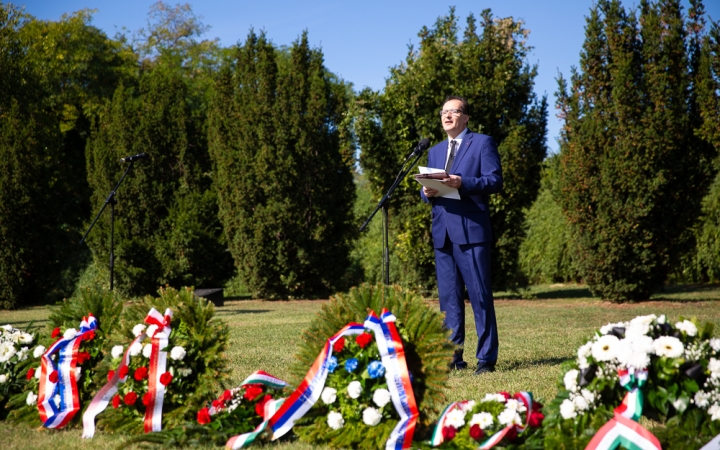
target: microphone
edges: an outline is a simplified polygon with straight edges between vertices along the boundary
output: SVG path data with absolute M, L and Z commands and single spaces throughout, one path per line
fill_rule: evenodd
M 419 142 L 417 146 L 413 151 L 412 154 L 414 155 L 418 155 L 424 151 L 428 148 L 430 144 L 430 140 L 426 138 L 422 138 Z
M 122 158 L 120 158 L 120 162 L 134 162 L 134 161 L 147 158 L 149 155 L 146 153 L 140 153 L 140 154 L 129 156 Z

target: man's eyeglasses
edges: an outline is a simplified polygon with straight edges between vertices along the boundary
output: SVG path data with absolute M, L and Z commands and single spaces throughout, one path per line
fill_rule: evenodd
M 439 113 L 441 117 L 451 114 L 453 116 L 458 116 L 465 113 L 463 112 L 465 111 L 458 109 L 449 109 L 447 110 L 440 110 Z

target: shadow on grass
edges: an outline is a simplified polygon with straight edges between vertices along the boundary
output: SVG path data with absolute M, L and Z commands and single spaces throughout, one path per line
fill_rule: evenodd
M 18 328 L 21 326 L 26 326 L 30 324 L 35 325 L 47 323 L 49 323 L 49 319 L 43 319 L 39 320 L 33 319 L 33 320 L 9 321 L 3 321 L 2 323 L 4 324 L 8 324 L 16 328 Z
M 240 315 L 249 314 L 255 314 L 272 312 L 272 310 L 257 309 L 259 310 L 216 310 L 216 314 L 220 316 Z
M 531 296 L 528 298 L 524 298 L 522 293 L 505 292 L 494 295 L 494 300 L 540 300 L 563 299 L 569 299 L 592 298 L 593 296 L 588 288 L 577 287 L 579 288 L 561 289 L 534 292 L 530 292 Z
M 555 357 L 553 358 L 545 358 L 537 360 L 512 361 L 507 364 L 503 364 L 498 368 L 504 371 L 512 371 L 525 368 L 530 368 L 540 366 L 550 366 L 559 365 L 574 358 L 570 357 Z

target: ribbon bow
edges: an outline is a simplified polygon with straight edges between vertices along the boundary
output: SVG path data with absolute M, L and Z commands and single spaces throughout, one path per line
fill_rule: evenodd
M 72 336 L 64 337 L 55 342 L 41 357 L 41 371 L 39 387 L 38 409 L 42 423 L 47 428 L 61 428 L 71 421 L 80 408 L 80 401 L 77 383 L 76 369 L 78 362 L 78 351 L 82 341 L 93 339 L 98 326 L 96 318 L 90 314 L 82 319 L 79 332 Z M 58 353 L 57 364 L 50 358 L 54 353 Z M 56 406 L 56 397 L 59 401 Z

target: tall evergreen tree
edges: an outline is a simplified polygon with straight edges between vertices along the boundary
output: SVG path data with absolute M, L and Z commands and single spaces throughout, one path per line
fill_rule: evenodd
M 477 26 L 474 16 L 470 15 L 461 41 L 457 18 L 452 8 L 449 15 L 438 18 L 432 30 L 424 26 L 419 34 L 421 41 L 418 49 L 411 48 L 404 63 L 392 69 L 384 91 L 378 94 L 367 90 L 360 95 L 355 124 L 355 131 L 362 151 L 360 162 L 378 197 L 390 186 L 406 154 L 424 136 L 435 142 L 445 139 L 437 112 L 447 95 L 460 95 L 467 99 L 471 108 L 469 127 L 474 131 L 489 134 L 498 142 L 503 169 L 504 191 L 491 197 L 493 231 L 495 238 L 492 267 L 493 283 L 496 288 L 513 287 L 523 282 L 518 265 L 518 253 L 523 234 L 523 209 L 531 205 L 539 190 L 541 164 L 546 154 L 545 142 L 547 107 L 545 99 L 537 99 L 532 91 L 537 68 L 526 63 L 528 49 L 526 41 L 529 31 L 522 27 L 522 23 L 511 18 L 497 19 L 486 9 L 481 15 L 481 31 Z M 419 184 L 407 178 L 392 198 L 392 226 L 395 255 L 401 262 L 401 272 L 393 279 L 411 287 L 426 290 L 435 289 L 435 278 L 428 208 L 419 201 Z
M 351 172 L 352 148 L 343 137 L 344 116 L 348 100 L 348 86 L 332 77 L 325 68 L 321 51 L 309 48 L 307 32 L 285 53 L 277 52 L 264 36 L 251 31 L 244 45 L 237 48 L 235 60 L 224 68 L 218 80 L 216 97 L 211 111 L 210 146 L 222 220 L 239 273 L 248 287 L 255 295 L 273 298 L 325 295 L 340 287 L 349 264 L 349 245 L 353 234 L 352 207 L 355 194 Z
M 582 275 L 595 295 L 614 300 L 642 300 L 661 287 L 671 267 L 688 244 L 689 228 L 698 217 L 701 197 L 696 194 L 706 192 L 712 174 L 710 160 L 714 151 L 710 145 L 695 134 L 700 125 L 694 118 L 699 116 L 692 98 L 693 73 L 689 62 L 687 38 L 679 1 L 664 0 L 657 3 L 641 2 L 639 24 L 634 13 L 627 13 L 617 0 L 601 0 L 592 10 L 587 24 L 580 71 L 573 71 L 571 92 L 567 91 L 565 79 L 559 78 L 558 105 L 565 122 L 562 134 L 561 157 L 561 194 L 559 199 L 572 228 Z

